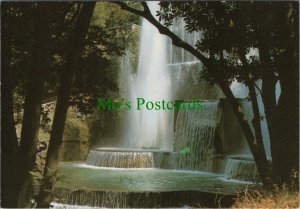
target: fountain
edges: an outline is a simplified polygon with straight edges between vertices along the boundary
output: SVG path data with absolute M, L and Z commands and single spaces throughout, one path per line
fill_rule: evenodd
M 142 149 L 131 149 L 109 148 L 95 148 L 90 151 L 87 158 L 87 164 L 90 165 L 101 167 L 125 168 L 168 168 L 168 157 L 170 153 L 156 150 Z
M 119 150 L 121 151 L 115 149 L 111 151 L 112 150 L 102 149 L 94 149 L 89 152 L 87 160 L 87 164 L 102 167 L 128 168 L 150 168 L 154 166 L 153 157 L 153 152 L 142 151 L 140 152 L 136 151 L 134 153 L 131 149 L 131 151 L 124 150 L 126 151 Z M 113 152 L 114 154 L 110 153 Z
M 226 165 L 224 173 L 225 177 L 225 178 L 232 179 L 236 179 L 244 181 L 256 182 L 260 181 L 256 167 L 253 159 L 252 156 L 246 155 L 242 155 L 240 156 L 230 156 Z
M 167 37 L 162 36 L 152 24 L 145 20 L 143 20 L 141 29 L 140 50 L 137 71 L 133 74 L 128 72 L 129 66 L 123 66 L 123 70 L 127 71 L 128 86 L 126 94 L 133 104 L 136 98 L 142 98 L 149 101 L 158 101 L 163 99 L 168 101 L 173 99 L 170 72 L 167 68 Z M 123 134 L 124 138 L 122 139 L 124 147 L 130 148 L 168 150 L 172 150 L 173 129 L 169 125 L 172 120 L 172 112 L 163 110 L 149 111 L 146 109 L 136 110 L 135 105 L 128 113 L 124 123 Z M 152 11 L 155 11 L 159 10 L 159 5 L 155 3 L 149 4 Z
M 132 101 L 139 97 L 152 101 L 163 100 L 181 100 L 185 106 L 193 97 L 206 99 L 201 101 L 203 105 L 203 110 L 184 110 L 174 111 L 160 110 L 150 111 L 146 109 L 138 110 L 134 107 L 124 113 L 122 136 L 119 147 L 95 147 L 89 153 L 86 163 L 61 163 L 59 171 L 59 180 L 55 186 L 54 192 L 56 201 L 67 204 L 95 206 L 102 207 L 183 207 L 184 205 L 195 206 L 199 203 L 208 207 L 230 206 L 237 189 L 243 190 L 254 182 L 259 182 L 257 170 L 252 158 L 244 136 L 227 100 L 223 98 L 221 91 L 216 86 L 212 86 L 198 77 L 203 66 L 191 54 L 171 45 L 170 40 L 158 33 L 157 29 L 144 19 L 142 25 L 140 43 L 140 51 L 137 71 L 132 70 L 130 63 L 130 54 L 126 54 L 121 62 L 122 96 Z M 173 31 L 188 42 L 192 44 L 201 37 L 201 33 L 188 34 L 184 32 L 184 23 L 181 19 L 172 26 Z M 246 99 L 239 99 L 248 120 L 252 120 L 251 104 Z M 247 90 L 237 91 L 241 85 L 235 82 L 232 87 L 234 93 L 246 97 Z M 264 145 L 269 154 L 268 135 L 264 133 Z M 159 9 L 156 2 L 149 3 L 152 12 Z

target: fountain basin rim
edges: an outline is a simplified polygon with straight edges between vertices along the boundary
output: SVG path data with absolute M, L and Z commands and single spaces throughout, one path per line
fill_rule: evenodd
M 54 190 L 61 189 L 66 189 L 74 192 L 75 191 L 83 191 L 94 192 L 115 193 L 133 193 L 137 194 L 162 193 L 185 192 L 195 192 L 215 194 L 226 195 L 231 195 L 241 193 L 243 193 L 243 189 L 233 192 L 221 190 L 222 188 L 218 187 L 214 187 L 214 188 L 210 190 L 202 189 L 204 188 L 190 189 L 177 189 L 161 190 L 157 189 L 157 190 L 152 189 L 140 191 L 123 189 L 108 189 L 110 190 L 105 189 L 89 187 L 85 187 L 78 185 L 74 185 L 68 186 L 60 184 L 56 184 L 54 187 Z M 258 185 L 253 184 L 253 182 L 245 182 L 247 183 L 242 183 L 240 184 L 251 186 L 255 188 L 255 186 L 257 187 L 262 186 L 262 184 Z M 229 182 L 235 183 L 233 182 L 240 183 L 240 181 L 236 180 L 223 180 Z
M 170 153 L 173 151 L 165 150 L 149 149 L 141 149 L 127 148 L 123 148 L 107 147 L 98 147 L 96 148 L 95 148 L 90 149 L 94 151 L 107 152 L 155 152 L 166 153 Z
M 254 161 L 253 156 L 249 155 L 231 155 L 227 157 L 229 158 L 228 159 L 236 160 L 245 161 Z

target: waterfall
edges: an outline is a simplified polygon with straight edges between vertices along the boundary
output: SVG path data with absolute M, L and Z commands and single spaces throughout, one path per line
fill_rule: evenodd
M 218 86 L 214 85 L 210 85 L 208 82 L 201 78 L 201 73 L 203 66 L 202 64 L 196 57 L 186 50 L 179 47 L 173 46 L 170 39 L 168 39 L 168 45 L 167 43 L 168 53 L 168 68 L 170 69 L 173 83 L 173 95 L 175 95 L 175 98 L 179 100 L 190 100 L 194 97 L 201 99 L 218 99 L 222 94 Z M 201 40 L 203 34 L 201 31 L 189 33 L 185 31 L 186 24 L 181 18 L 177 18 L 169 29 L 173 32 L 183 40 L 190 44 L 194 47 L 198 40 Z
M 128 73 L 128 90 L 127 94 L 132 102 L 132 104 L 136 104 L 136 98 L 142 98 L 148 101 L 159 101 L 163 100 L 168 101 L 172 100 L 171 81 L 170 73 L 167 67 L 167 58 L 166 37 L 160 34 L 156 28 L 150 23 L 144 19 L 142 21 L 139 56 L 138 65 L 136 73 Z M 124 146 L 131 148 L 158 149 L 161 150 L 172 150 L 173 129 L 172 128 L 172 111 L 160 110 L 156 110 L 150 111 L 145 108 L 137 111 L 134 105 L 128 113 L 124 123 Z M 155 2 L 148 2 L 151 11 L 155 11 L 159 10 L 159 5 Z M 124 66 L 121 68 L 129 68 L 128 66 Z
M 234 157 L 230 157 L 226 165 L 224 174 L 225 178 L 231 179 L 235 179 L 245 181 L 250 181 L 255 182 L 259 181 L 259 178 L 257 169 L 253 159 L 254 158 L 242 156 L 236 156 Z
M 182 190 L 182 191 L 153 192 L 137 192 L 115 191 L 109 191 L 85 190 L 65 188 L 54 188 L 54 199 L 58 202 L 64 204 L 52 204 L 58 208 L 70 208 L 70 205 L 92 206 L 98 208 L 188 208 L 199 207 L 198 201 L 199 203 L 201 200 L 201 206 L 205 206 L 205 208 L 217 208 L 221 206 L 225 208 L 229 208 L 233 204 L 231 195 L 225 195 L 220 198 L 220 194 L 216 193 L 207 193 L 199 191 Z M 215 200 L 217 201 L 210 201 Z
M 144 193 L 122 192 L 93 191 L 89 190 L 80 190 L 64 188 L 56 188 L 55 191 L 57 201 L 67 204 L 74 205 L 84 205 L 91 206 L 115 208 L 144 207 L 154 207 L 160 204 L 160 193 Z
M 215 136 L 217 125 L 219 121 L 220 117 L 220 110 L 218 102 L 203 102 L 203 110 L 185 110 L 179 111 L 176 122 L 175 135 L 174 151 L 177 152 L 176 157 L 176 167 L 180 169 L 195 170 L 209 171 L 213 171 L 213 167 L 214 157 L 217 153 L 216 146 L 217 140 Z
M 103 151 L 91 150 L 88 155 L 87 162 L 88 165 L 92 165 L 102 167 L 106 167 L 125 168 L 151 168 L 154 166 L 153 157 L 153 153 L 151 152 L 119 152 Z
M 131 150 L 117 149 L 101 148 L 97 148 L 90 151 L 88 155 L 86 163 L 89 165 L 101 167 L 124 168 L 169 168 L 170 163 L 170 153 L 166 152 L 150 150 L 139 150 L 133 149 Z

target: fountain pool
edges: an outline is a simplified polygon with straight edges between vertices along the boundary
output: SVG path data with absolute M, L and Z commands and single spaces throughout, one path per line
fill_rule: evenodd
M 56 183 L 54 191 L 55 201 L 61 203 L 75 205 L 85 205 L 90 206 L 119 208 L 120 207 L 182 207 L 185 205 L 196 206 L 199 204 L 209 207 L 218 207 L 218 200 L 221 200 L 220 204 L 227 208 L 233 201 L 233 197 L 237 191 L 242 191 L 248 186 L 248 182 L 238 181 L 229 181 L 220 175 L 202 172 L 196 172 L 177 170 L 169 170 L 153 168 L 137 168 L 133 169 L 123 168 L 110 168 L 90 166 L 82 163 L 61 163 L 59 169 L 58 177 L 59 181 Z
M 199 204 L 209 207 L 219 207 L 218 203 L 225 207 L 229 207 L 233 202 L 233 198 L 238 191 L 243 191 L 250 186 L 260 186 L 256 167 L 250 154 L 242 148 L 243 155 L 239 154 L 244 143 L 235 126 L 235 117 L 231 118 L 226 101 L 207 101 L 203 103 L 204 110 L 180 110 L 176 115 L 174 151 L 166 151 L 149 149 L 107 148 L 95 148 L 90 151 L 86 163 L 61 163 L 59 168 L 58 181 L 55 186 L 54 194 L 56 202 L 67 204 L 115 208 L 126 207 L 182 207 L 186 205 L 195 206 Z M 230 125 L 224 118 L 231 120 Z M 236 135 L 227 135 L 234 132 Z M 228 133 L 223 131 L 228 129 Z M 240 149 L 235 149 L 234 145 Z

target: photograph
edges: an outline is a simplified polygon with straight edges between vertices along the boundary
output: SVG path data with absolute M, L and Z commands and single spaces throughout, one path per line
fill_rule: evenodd
M 286 1 L 282 0 L 226 1 L 208 0 L 144 1 L 88 0 L 73 1 L 59 0 L 1 0 L 1 110 L 0 171 L 1 187 L 0 208 L 102 209 L 113 208 L 170 208 L 187 209 L 191 208 L 270 209 L 299 209 L 299 48 L 299 0 Z

